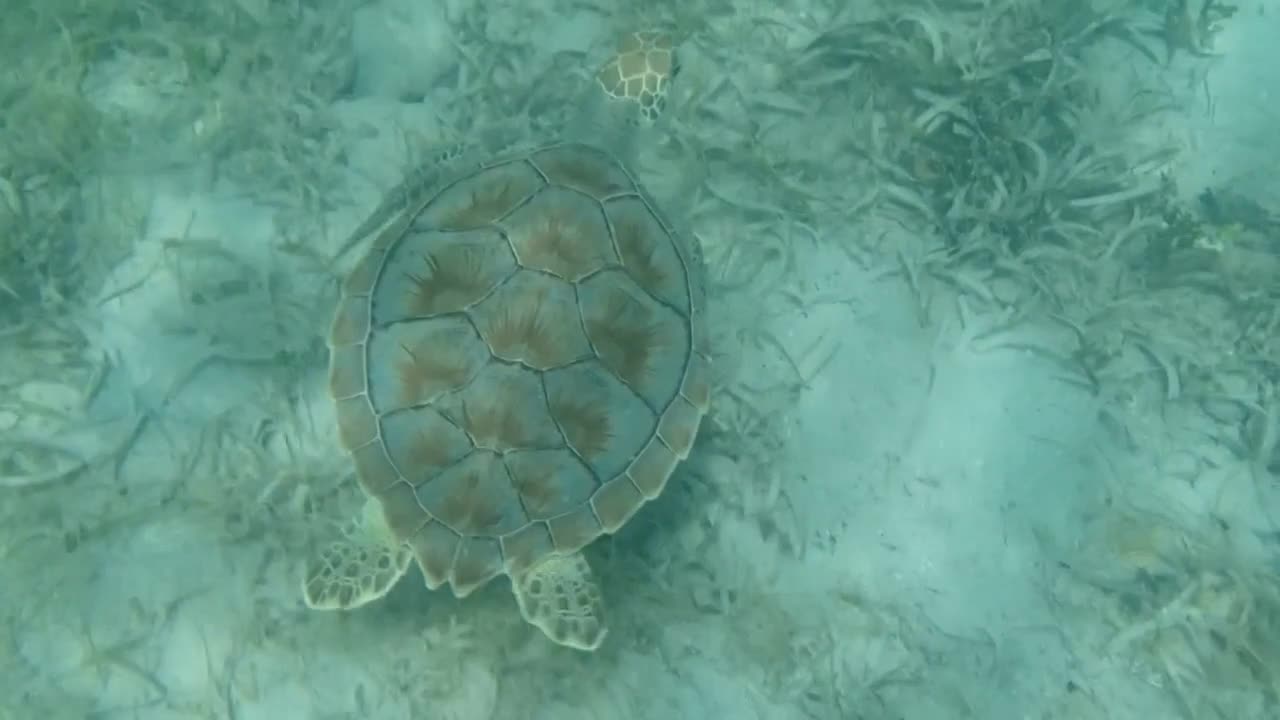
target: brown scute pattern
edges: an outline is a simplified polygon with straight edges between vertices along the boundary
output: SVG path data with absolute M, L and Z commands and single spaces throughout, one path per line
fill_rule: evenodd
M 412 550 L 419 566 L 423 573 L 426 586 L 433 591 L 449 581 L 461 539 L 459 535 L 438 521 L 433 520 L 404 539 Z
M 514 250 L 518 262 L 525 267 L 544 271 L 570 282 L 575 282 L 617 260 L 611 245 L 603 211 L 598 203 L 576 191 L 553 187 L 539 194 L 536 199 L 515 211 L 501 223 Z
M 655 433 L 657 418 L 645 403 L 598 362 L 587 362 L 545 373 L 544 380 L 546 394 L 550 401 L 554 426 L 559 428 L 568 444 L 601 481 L 623 473 L 636 451 Z M 566 410 L 575 407 L 592 408 L 607 408 L 610 424 L 608 436 L 600 439 L 587 424 L 597 416 L 593 413 L 576 416 Z
M 370 327 L 369 302 L 363 297 L 345 297 L 340 300 L 331 325 L 329 340 L 330 346 L 335 348 L 364 342 L 368 335 Z
M 573 287 L 562 281 L 538 272 L 523 270 L 504 283 L 490 296 L 471 310 L 470 315 L 493 355 L 504 360 L 521 363 L 533 369 L 544 370 L 565 365 L 591 356 L 591 349 L 583 332 Z
M 551 183 L 573 189 L 586 194 L 600 201 L 623 194 L 632 194 L 636 192 L 636 185 L 618 163 L 602 150 L 579 144 L 568 144 L 549 148 L 534 154 L 532 161 Z
M 681 387 L 681 395 L 703 414 L 709 409 L 710 401 L 710 386 L 711 378 L 709 360 L 695 351 L 690 357 L 690 363 Z
M 437 519 L 459 534 L 465 536 L 498 536 L 514 531 L 527 523 L 511 478 L 501 458 L 489 452 L 478 451 L 446 469 L 429 482 L 418 486 L 414 491 L 417 503 Z
M 605 457 L 616 434 L 610 406 L 601 402 L 609 399 L 604 391 L 597 391 L 592 395 L 574 395 L 563 389 L 559 389 L 549 396 L 549 406 L 552 418 L 560 429 L 570 449 L 587 462 L 598 463 Z
M 527 162 L 510 162 L 490 167 L 460 180 L 440 193 L 420 214 L 413 226 L 415 230 L 464 230 L 480 228 L 500 220 L 537 192 L 544 184 L 539 174 Z
M 373 323 L 378 326 L 410 319 L 425 318 L 466 309 L 486 296 L 516 269 L 515 259 L 505 239 L 495 230 L 487 229 L 458 233 L 424 231 L 408 234 L 392 248 L 373 296 Z
M 631 480 L 646 498 L 650 500 L 656 498 L 662 491 L 678 460 L 669 448 L 659 438 L 654 437 L 634 460 L 627 472 Z
M 523 367 L 494 363 L 485 368 L 474 381 L 461 391 L 442 399 L 437 406 L 445 415 L 467 433 L 475 446 L 501 453 L 521 449 L 547 449 L 562 446 L 562 441 L 551 419 L 539 374 Z
M 682 397 L 677 397 L 666 410 L 659 422 L 658 436 L 680 461 L 686 459 L 693 445 L 703 413 Z
M 397 482 L 376 496 L 380 502 L 386 525 L 394 537 L 403 539 L 412 535 L 433 519 L 428 512 L 415 497 L 414 488 L 404 482 Z
M 386 256 L 385 252 L 380 250 L 372 250 L 363 256 L 345 278 L 341 289 L 344 296 L 358 296 L 363 297 L 371 294 Z
M 507 455 L 505 459 L 514 487 L 519 497 L 526 516 L 529 520 L 545 520 L 565 513 L 587 502 L 598 485 L 589 470 L 567 449 L 515 452 Z
M 531 522 L 520 529 L 501 538 L 501 545 L 507 574 L 513 577 L 523 572 L 540 560 L 555 552 L 548 527 L 545 522 Z
M 602 526 L 605 533 L 613 534 L 626 523 L 645 502 L 645 498 L 625 474 L 607 482 L 597 490 L 591 499 L 591 505 Z
M 619 271 L 609 271 L 592 277 L 581 285 L 579 293 L 587 335 L 603 364 L 655 408 L 665 407 L 677 393 L 689 352 L 688 323 L 673 310 L 660 304 Z
M 376 417 L 366 395 L 362 395 L 351 398 L 335 400 L 335 413 L 340 443 L 345 450 L 351 451 L 377 439 L 378 431 Z
M 500 573 L 519 575 L 552 553 L 576 552 L 601 534 L 615 532 L 664 488 L 678 459 L 687 455 L 711 396 L 700 259 L 692 240 L 675 234 L 619 163 L 601 149 L 571 142 L 461 173 L 433 197 L 423 196 L 399 216 L 379 223 L 373 247 L 346 276 L 330 335 L 329 389 L 334 399 L 340 442 L 351 453 L 361 487 L 379 502 L 392 532 L 411 547 L 429 588 L 452 584 L 455 594 L 466 595 Z M 623 45 L 616 69 L 635 75 L 641 59 L 659 71 L 666 50 Z
M 403 480 L 398 471 L 391 461 L 384 442 L 373 442 L 351 452 L 360 485 L 367 493 L 374 496 L 380 495 L 394 484 Z
M 602 534 L 603 528 L 589 505 L 585 504 L 576 509 L 548 521 L 548 526 L 556 551 L 566 554 L 577 552 Z
M 456 597 L 464 598 L 505 570 L 500 544 L 496 538 L 486 537 L 469 537 L 463 539 L 458 551 L 450 580 Z
M 615 241 L 623 266 L 638 285 L 650 294 L 687 317 L 690 311 L 689 291 L 683 262 L 662 222 L 643 199 L 637 196 L 623 198 L 606 203 L 607 214 L 612 222 Z
M 385 415 L 381 418 L 382 443 L 388 450 L 392 464 L 408 483 L 416 487 L 433 481 L 448 467 L 465 457 L 473 448 L 469 438 L 462 430 L 441 415 L 438 409 L 430 406 L 403 410 Z
M 331 349 L 329 372 L 329 392 L 334 399 L 347 399 L 366 392 L 368 375 L 365 360 L 365 345 L 348 345 Z
M 445 394 L 463 387 L 474 379 L 490 361 L 489 350 L 470 323 L 464 317 L 446 317 L 399 323 L 377 330 L 370 341 L 369 360 L 369 386 L 373 404 L 379 412 L 386 413 L 433 402 Z

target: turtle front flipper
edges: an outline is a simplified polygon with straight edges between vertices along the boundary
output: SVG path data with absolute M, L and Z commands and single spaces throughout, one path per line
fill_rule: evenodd
M 359 607 L 384 596 L 407 571 L 413 556 L 408 547 L 395 541 L 386 527 L 378 502 L 370 498 L 361 515 L 344 527 L 340 537 L 329 542 L 307 562 L 302 587 L 304 603 L 310 608 L 320 610 L 347 610 Z
M 607 633 L 602 595 L 585 557 L 580 552 L 567 555 L 552 555 L 512 580 L 512 586 L 522 617 L 559 645 L 591 652 L 598 648 Z

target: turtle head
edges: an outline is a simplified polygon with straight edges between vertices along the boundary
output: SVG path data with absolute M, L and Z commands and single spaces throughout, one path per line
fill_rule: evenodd
M 625 113 L 631 116 L 628 122 L 638 126 L 652 126 L 665 110 L 670 84 L 680 70 L 672 36 L 660 31 L 639 31 L 622 36 L 614 54 L 596 71 L 595 82 L 607 99 L 626 109 Z
M 630 156 L 629 151 L 645 143 L 644 136 L 653 132 L 667 106 L 670 85 L 680 70 L 673 38 L 663 31 L 636 31 L 622 36 L 612 52 L 594 72 L 587 87 L 583 88 L 577 104 L 577 120 L 569 128 L 572 139 L 610 146 L 623 157 Z

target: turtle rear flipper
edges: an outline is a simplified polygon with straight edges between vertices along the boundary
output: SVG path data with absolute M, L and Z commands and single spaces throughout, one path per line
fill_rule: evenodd
M 553 555 L 514 579 L 512 585 L 522 617 L 557 644 L 585 651 L 593 651 L 598 648 L 607 634 L 602 596 L 585 557 L 580 552 L 567 555 Z
M 376 503 L 371 499 L 362 515 L 344 528 L 340 537 L 328 543 L 307 562 L 302 586 L 304 602 L 310 608 L 320 610 L 347 610 L 357 608 L 384 596 L 407 571 L 413 556 L 408 547 L 391 539 L 384 527 Z

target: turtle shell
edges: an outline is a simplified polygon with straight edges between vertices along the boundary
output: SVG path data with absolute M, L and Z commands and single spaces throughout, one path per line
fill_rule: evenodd
M 377 232 L 370 248 L 345 280 L 330 335 L 330 382 L 342 445 L 351 453 L 362 489 L 378 500 L 392 535 L 412 548 L 430 588 L 448 583 L 462 597 L 499 574 L 516 575 L 554 553 L 571 553 L 624 525 L 645 502 L 659 496 L 677 463 L 687 457 L 709 401 L 709 371 L 701 257 L 694 240 L 677 233 L 618 160 L 602 148 L 573 143 L 547 146 L 461 171 L 404 196 Z

